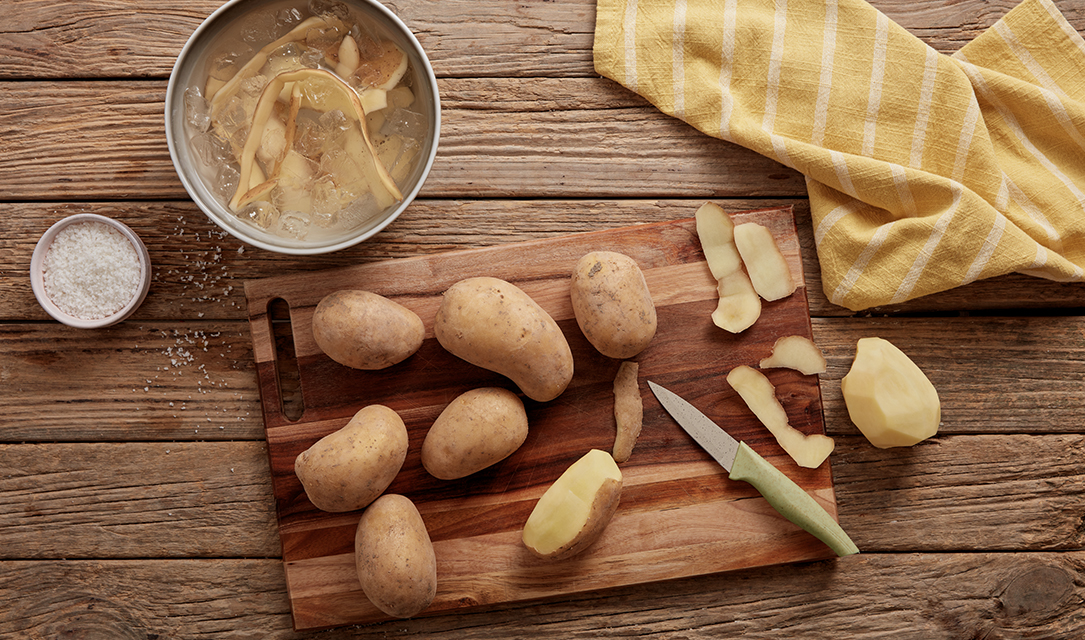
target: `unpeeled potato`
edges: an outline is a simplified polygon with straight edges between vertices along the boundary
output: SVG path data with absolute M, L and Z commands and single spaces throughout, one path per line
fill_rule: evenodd
M 421 449 L 421 463 L 430 474 L 440 479 L 449 480 L 462 478 L 482 470 L 508 457 L 522 445 L 528 434 L 528 419 L 523 403 L 516 394 L 504 388 L 488 387 L 467 391 L 456 398 L 443 410 L 427 433 Z
M 404 423 L 396 412 L 384 405 L 369 405 L 358 411 L 344 427 L 324 437 L 296 457 L 294 468 L 308 498 L 319 509 L 331 512 L 344 512 L 363 508 L 376 499 L 392 482 L 405 461 L 408 445 L 408 434 Z
M 434 319 L 434 333 L 439 343 L 452 354 L 470 363 L 508 377 L 531 399 L 541 402 L 552 400 L 564 392 L 573 377 L 573 356 L 566 338 L 553 318 L 525 292 L 509 282 L 494 277 L 474 277 L 457 282 L 445 292 Z
M 583 256 L 575 266 L 571 279 L 570 296 L 576 320 L 588 341 L 603 355 L 617 359 L 631 358 L 645 349 L 654 337 L 657 326 L 656 310 L 644 276 L 637 262 L 626 255 L 611 251 L 593 251 Z
M 424 329 L 422 321 L 414 312 L 387 298 L 371 292 L 358 290 L 333 291 L 318 303 L 312 318 L 312 331 L 315 342 L 325 354 L 337 362 L 349 367 L 366 370 L 382 369 L 398 363 L 415 353 L 423 343 Z
M 411 500 L 399 494 L 385 494 L 375 501 L 364 511 L 357 526 L 355 540 L 355 560 L 358 577 L 364 593 L 376 607 L 388 615 L 400 618 L 409 618 L 425 610 L 435 598 L 437 587 L 437 570 L 436 557 L 432 542 L 420 513 Z

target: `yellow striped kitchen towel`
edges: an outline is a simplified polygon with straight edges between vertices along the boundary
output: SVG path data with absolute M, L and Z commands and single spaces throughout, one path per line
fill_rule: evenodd
M 1085 262 L 1085 42 L 1050 0 L 1026 0 L 951 57 L 937 52 L 863 0 L 598 0 L 594 50 L 596 70 L 650 100 L 654 105 L 705 133 L 752 149 L 802 173 L 806 177 L 824 289 L 831 302 L 855 310 L 911 299 L 996 275 L 1018 272 L 1060 281 L 1082 281 Z

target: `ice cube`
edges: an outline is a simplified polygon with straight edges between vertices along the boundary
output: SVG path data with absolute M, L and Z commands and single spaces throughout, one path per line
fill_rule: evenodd
M 338 0 L 309 0 L 308 7 L 310 13 L 315 16 L 330 16 L 338 18 L 345 22 L 350 22 L 350 9 L 345 3 Z
M 211 132 L 202 132 L 190 137 L 189 144 L 191 149 L 201 163 L 207 167 L 217 167 L 231 157 L 231 151 L 225 140 Z
M 320 129 L 316 122 L 308 119 L 299 119 L 296 126 L 294 142 L 294 150 L 303 156 L 310 158 L 315 158 L 319 156 L 322 150 L 323 142 Z
M 324 153 L 321 157 L 319 171 L 324 175 L 328 176 L 335 184 L 339 190 L 341 200 L 353 197 L 368 190 L 363 171 L 349 154 L 342 150 L 334 149 Z
M 347 230 L 358 228 L 379 216 L 382 212 L 373 193 L 368 192 L 349 203 L 339 211 L 336 229 Z
M 300 64 L 307 68 L 321 68 L 325 63 L 325 54 L 322 50 L 307 49 L 301 53 L 299 60 Z
M 382 129 L 384 135 L 393 135 L 397 134 L 410 139 L 420 140 L 425 136 L 428 126 L 425 116 L 405 108 L 398 108 L 388 115 Z
M 244 106 L 244 101 L 239 96 L 231 96 L 214 115 L 214 122 L 225 131 L 227 135 L 231 136 L 240 129 L 249 126 L 249 118 Z
M 275 15 L 276 22 L 281 32 L 284 31 L 302 21 L 302 14 L 299 9 L 293 7 L 279 10 Z
M 274 50 L 268 54 L 267 60 L 263 68 L 269 76 L 273 77 L 282 73 L 295 70 L 303 67 L 301 60 L 303 50 L 296 42 L 287 42 Z
M 277 235 L 284 237 L 303 240 L 308 236 L 310 225 L 310 217 L 301 211 L 288 210 L 283 212 L 279 218 L 276 230 Z
M 245 62 L 253 56 L 253 49 L 245 43 L 239 41 L 235 41 L 218 49 L 209 57 L 208 68 L 208 76 L 225 82 L 231 79 Z
M 268 229 L 281 217 L 278 210 L 272 203 L 265 201 L 255 201 L 245 206 L 235 214 L 239 219 L 263 229 Z
M 314 181 L 311 192 L 312 202 L 312 211 L 311 222 L 319 227 L 326 228 L 334 226 L 340 209 L 340 194 L 331 176 L 325 175 Z
M 210 102 L 204 98 L 199 88 L 195 86 L 190 86 L 184 92 L 183 98 L 186 122 L 197 132 L 204 132 L 208 130 L 210 126 Z
M 306 32 L 305 45 L 309 49 L 337 55 L 340 43 L 343 37 L 343 33 L 336 27 L 321 28 L 317 27 L 310 29 Z
M 242 80 L 240 87 L 241 92 L 247 95 L 259 96 L 270 79 L 263 74 L 259 74 Z
M 325 141 L 324 149 L 327 150 L 335 140 L 352 126 L 352 122 L 340 109 L 335 109 L 324 113 L 318 119 L 318 124 L 323 134 Z
M 248 43 L 259 45 L 275 40 L 280 27 L 276 15 L 269 11 L 251 13 L 246 17 L 240 31 L 241 39 Z
M 227 202 L 233 197 L 237 189 L 240 177 L 239 171 L 236 165 L 229 163 L 222 163 L 219 167 L 213 180 L 212 190 L 222 201 Z

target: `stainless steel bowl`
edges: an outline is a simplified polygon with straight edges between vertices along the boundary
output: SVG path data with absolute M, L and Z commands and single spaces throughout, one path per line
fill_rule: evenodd
M 204 86 L 211 58 L 240 40 L 242 31 L 254 41 L 253 50 L 259 49 L 262 43 L 251 33 L 274 16 L 288 10 L 307 17 L 310 8 L 304 0 L 231 0 L 210 15 L 194 32 L 179 55 L 169 81 L 166 96 L 165 129 L 171 157 L 180 178 L 190 196 L 205 214 L 226 231 L 245 242 L 272 251 L 290 254 L 320 254 L 346 248 L 373 236 L 398 217 L 417 195 L 427 177 L 435 157 L 440 133 L 440 101 L 434 73 L 427 57 L 416 38 L 400 19 L 376 0 L 347 0 L 331 3 L 346 5 L 352 18 L 381 36 L 394 42 L 408 55 L 410 84 L 415 100 L 410 110 L 424 118 L 427 133 L 419 143 L 419 152 L 409 172 L 397 183 L 403 198 L 368 217 L 356 227 L 348 229 L 317 229 L 303 238 L 291 237 L 273 229 L 264 229 L 238 217 L 223 199 L 214 193 L 209 174 L 212 170 L 205 164 L 189 142 L 198 131 L 186 122 L 185 89 Z M 329 0 L 315 0 L 325 6 Z

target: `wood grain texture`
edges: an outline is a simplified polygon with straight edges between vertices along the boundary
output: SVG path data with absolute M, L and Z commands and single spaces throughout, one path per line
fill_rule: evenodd
M 168 77 L 177 55 L 194 29 L 221 3 L 216 0 L 193 0 L 175 4 L 164 0 L 61 4 L 31 0 L 8 0 L 10 20 L 0 29 L 0 78 L 81 78 Z M 462 0 L 422 1 L 400 0 L 386 3 L 416 34 L 440 77 L 561 77 L 594 75 L 590 55 L 596 4 L 591 0 L 521 3 L 513 9 L 500 0 Z M 968 43 L 1018 3 L 1013 0 L 915 3 L 904 0 L 877 0 L 874 4 L 894 20 L 942 53 L 951 53 Z M 1058 6 L 1075 28 L 1083 30 L 1085 10 L 1075 3 L 1063 2 Z
M 414 636 L 462 640 L 512 638 L 772 639 L 841 637 L 850 640 L 1079 640 L 1085 636 L 1085 520 L 1082 381 L 1085 287 L 1020 276 L 999 277 L 906 303 L 852 314 L 824 298 L 802 177 L 763 157 L 701 136 L 595 72 L 590 61 L 594 0 L 513 3 L 502 0 L 392 0 L 386 3 L 414 28 L 437 69 L 447 131 L 428 188 L 402 217 L 372 240 L 337 254 L 297 258 L 245 247 L 215 229 L 187 198 L 170 167 L 162 121 L 166 78 L 185 39 L 220 0 L 5 0 L 0 33 L 0 534 L 0 638 L 354 639 Z M 458 611 L 449 615 L 348 627 L 320 633 L 294 632 L 243 281 L 319 271 L 687 218 L 708 198 L 733 211 L 793 205 L 814 338 L 829 354 L 830 370 L 821 376 L 826 430 L 838 443 L 832 458 L 833 488 L 841 522 L 865 552 L 857 558 L 770 566 Z M 149 247 L 155 268 L 151 294 L 134 319 L 108 331 L 78 332 L 49 321 L 31 295 L 26 269 L 35 240 L 57 218 L 85 210 L 111 215 L 135 227 Z M 911 449 L 872 448 L 848 420 L 838 388 L 861 335 L 882 335 L 899 344 L 937 382 L 945 417 L 939 435 Z M 940 52 L 954 52 L 1015 6 L 1019 0 L 871 0 L 875 6 Z M 1054 0 L 1073 29 L 1085 33 L 1085 2 Z M 717 490 L 690 480 L 682 488 L 697 499 Z M 268 333 L 281 345 L 290 325 L 276 321 Z M 464 525 L 444 519 L 441 535 L 455 536 Z M 174 370 L 172 361 L 181 346 L 193 357 Z
M 557 101 L 571 102 L 582 94 L 620 96 L 625 90 L 599 77 L 563 81 L 560 94 L 521 90 L 530 81 L 510 79 L 471 81 L 471 90 L 491 97 L 484 109 L 478 109 L 477 95 L 466 108 L 456 105 L 457 79 L 441 80 L 442 128 L 438 154 L 420 197 L 652 197 L 672 193 L 679 186 L 690 196 L 806 195 L 802 176 L 758 154 L 702 134 L 640 101 L 616 96 L 618 102 L 593 100 L 574 108 L 554 109 Z M 0 200 L 154 198 L 188 199 L 171 162 L 165 139 L 164 109 L 165 81 L 84 82 L 33 82 L 0 82 L 0 139 L 5 139 L 5 152 L 0 158 Z M 612 152 L 601 156 L 597 150 L 614 144 Z M 517 96 L 516 100 L 492 99 L 501 96 Z M 613 180 L 616 171 L 629 179 Z
M 623 468 L 625 479 L 620 510 L 599 543 L 570 562 L 554 563 L 531 558 L 519 540 L 520 530 L 537 498 L 566 467 L 592 447 L 609 451 L 614 441 L 612 382 L 619 362 L 600 356 L 578 330 L 569 299 L 569 278 L 576 261 L 589 251 L 605 249 L 629 254 L 643 270 L 659 316 L 659 329 L 651 345 L 637 357 L 642 381 L 650 378 L 686 397 L 784 471 L 834 513 L 830 469 L 804 470 L 794 464 L 720 377 L 735 365 L 757 362 L 781 335 L 811 335 L 803 285 L 794 295 L 765 307 L 757 325 L 737 336 L 718 330 L 709 319 L 719 297 L 695 236 L 693 220 L 677 221 L 248 282 L 246 286 L 290 596 L 296 629 L 320 628 L 384 618 L 360 593 L 353 561 L 353 536 L 358 514 L 325 514 L 312 507 L 293 472 L 293 458 L 319 438 L 339 428 L 363 405 L 378 403 L 396 410 L 406 423 L 412 444 L 405 465 L 387 492 L 408 495 L 420 509 L 438 554 L 438 595 L 427 614 L 787 561 L 825 557 L 825 548 L 772 511 L 747 484 L 724 482 L 722 471 L 646 394 L 645 425 L 633 457 Z M 417 452 L 430 424 L 453 397 L 474 387 L 510 385 L 504 377 L 471 366 L 445 352 L 433 337 L 432 324 L 443 291 L 462 278 L 485 274 L 518 284 L 558 322 L 572 347 L 576 371 L 567 391 L 551 403 L 526 402 L 531 431 L 525 444 L 511 457 L 461 482 L 437 481 L 422 469 Z M 362 288 L 385 296 L 415 311 L 423 319 L 427 337 L 418 353 L 397 366 L 377 372 L 348 370 L 323 355 L 311 337 L 312 309 L 326 294 L 346 288 Z M 278 390 L 277 357 L 264 308 L 280 297 L 288 303 L 305 411 L 296 422 L 285 418 Z M 805 433 L 823 433 L 817 378 L 783 370 L 768 374 L 787 403 L 791 424 Z M 756 222 L 772 230 L 799 284 L 803 280 L 792 213 L 788 208 L 737 214 L 735 223 Z
M 1078 551 L 1059 554 L 1035 553 L 911 554 L 862 555 L 840 562 L 827 561 L 743 571 L 645 585 L 623 590 L 575 595 L 544 607 L 531 603 L 441 617 L 394 621 L 311 634 L 290 631 L 290 611 L 280 562 L 275 560 L 41 561 L 0 561 L 0 596 L 11 605 L 0 610 L 0 627 L 13 635 L 34 640 L 60 637 L 74 629 L 85 636 L 117 639 L 234 637 L 247 640 L 354 639 L 420 636 L 437 640 L 494 640 L 506 638 L 635 637 L 652 639 L 737 637 L 764 640 L 845 636 L 856 640 L 962 638 L 1077 640 L 1085 633 L 1085 588 L 1077 577 L 1085 570 L 1085 553 Z
M 34 298 L 25 266 L 40 235 L 53 223 L 75 213 L 90 212 L 120 219 L 139 234 L 152 254 L 152 287 L 133 321 L 153 323 L 156 319 L 186 317 L 210 320 L 235 320 L 247 318 L 242 282 L 280 272 L 305 273 L 377 261 L 484 247 L 690 217 L 706 199 L 663 199 L 419 200 L 379 235 L 361 245 L 330 254 L 300 257 L 277 254 L 244 245 L 215 226 L 192 202 L 119 201 L 95 203 L 30 202 L 5 204 L 8 215 L 0 217 L 0 249 L 9 259 L 0 270 L 0 321 L 48 320 Z M 823 291 L 807 200 L 791 198 L 711 198 L 732 213 L 766 207 L 793 206 L 812 317 L 899 315 L 933 312 L 960 316 L 967 311 L 988 313 L 1012 309 L 1031 309 L 1037 312 L 1067 314 L 1085 308 L 1085 287 L 1072 283 L 1057 283 L 1020 275 L 1010 275 L 979 282 L 898 305 L 879 307 L 858 315 L 828 302 Z

